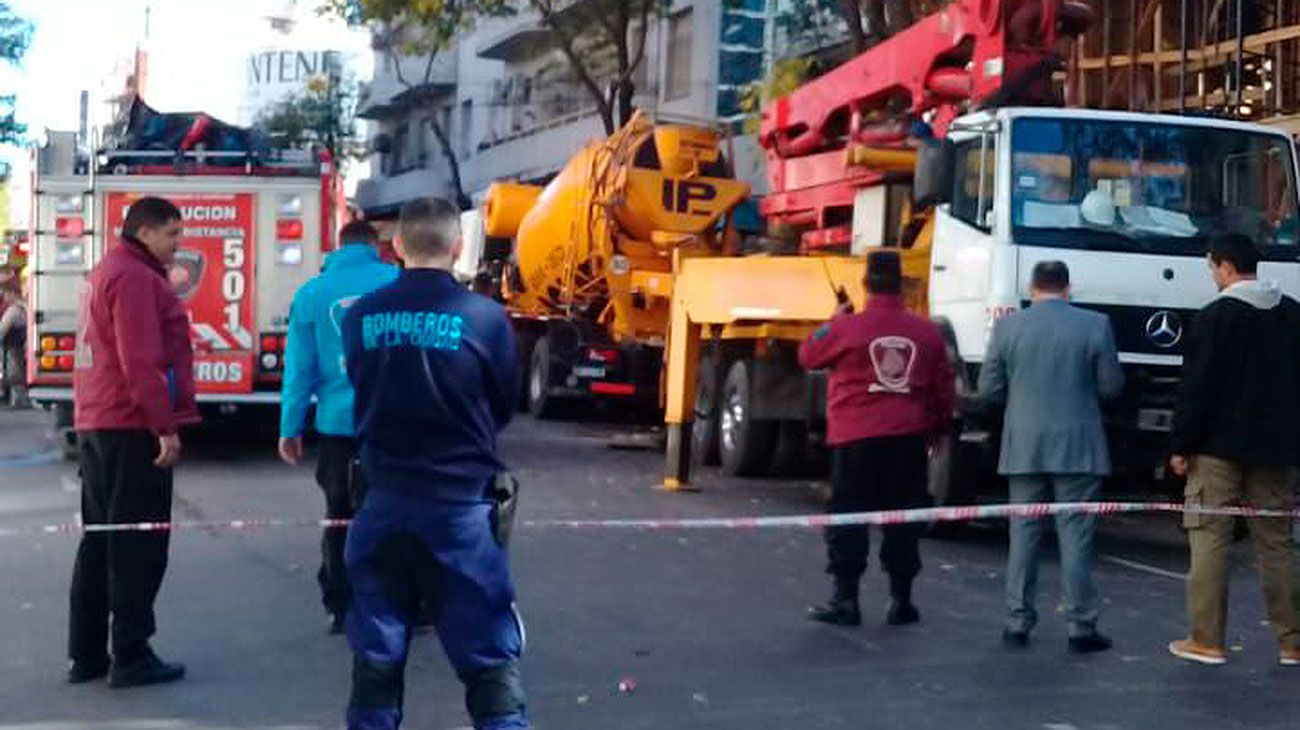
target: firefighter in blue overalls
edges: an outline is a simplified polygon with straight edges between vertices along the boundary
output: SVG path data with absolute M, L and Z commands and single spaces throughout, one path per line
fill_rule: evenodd
M 356 424 L 361 466 L 370 490 L 347 538 L 346 563 L 352 580 L 353 602 L 347 618 L 347 632 L 354 655 L 353 686 L 347 725 L 352 730 L 396 729 L 401 722 L 405 664 L 412 628 L 423 601 L 432 607 L 442 645 L 466 689 L 466 705 L 477 730 L 528 729 L 518 663 L 524 642 L 504 544 L 502 512 L 513 511 L 494 497 L 505 473 L 497 454 L 496 436 L 511 418 L 516 400 L 518 369 L 516 347 L 508 317 L 499 305 L 460 286 L 448 271 L 460 247 L 458 211 L 443 200 L 413 200 L 402 208 L 395 248 L 406 264 L 397 281 L 359 299 L 344 317 L 343 338 L 348 374 L 356 390 Z

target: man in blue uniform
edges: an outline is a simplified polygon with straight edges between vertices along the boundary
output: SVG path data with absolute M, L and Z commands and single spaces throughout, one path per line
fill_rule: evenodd
M 286 345 L 279 447 L 280 457 L 288 464 L 297 465 L 303 457 L 303 433 L 312 396 L 317 400 L 315 427 L 319 435 L 319 454 L 315 477 L 326 499 L 327 519 L 352 519 L 364 488 L 357 472 L 353 420 L 354 393 L 345 369 L 340 331 L 343 315 L 359 297 L 395 280 L 398 268 L 382 262 L 377 251 L 378 236 L 372 225 L 358 220 L 345 225 L 340 232 L 341 248 L 327 255 L 322 273 L 303 285 L 294 296 Z M 341 633 L 350 595 L 344 561 L 346 529 L 326 528 L 322 537 L 322 562 L 318 575 L 324 606 L 331 619 L 331 633 Z
M 356 390 L 356 422 L 362 468 L 370 491 L 348 534 L 346 557 L 354 594 L 346 626 L 354 657 L 353 689 L 348 714 L 349 730 L 386 730 L 400 726 L 406 657 L 412 626 L 423 603 L 431 607 L 443 647 L 466 688 L 466 705 L 477 730 L 528 729 L 518 663 L 524 642 L 503 540 L 498 538 L 494 482 L 504 469 L 497 455 L 496 435 L 512 417 L 518 372 L 515 342 L 509 321 L 501 306 L 458 285 L 449 272 L 460 245 L 457 210 L 444 201 L 429 199 L 410 202 L 402 208 L 395 248 L 406 264 L 397 281 L 358 300 L 344 317 L 343 338 L 348 374 Z

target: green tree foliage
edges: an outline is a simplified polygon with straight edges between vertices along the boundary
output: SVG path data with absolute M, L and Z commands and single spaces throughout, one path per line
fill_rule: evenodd
M 813 76 L 816 63 L 811 57 L 793 57 L 776 61 L 767 77 L 744 88 L 741 99 L 741 107 L 747 114 L 744 125 L 744 131 L 751 134 L 759 132 L 760 114 L 763 106 L 773 100 L 790 93 Z
M 355 26 L 379 24 L 384 27 L 385 31 L 395 42 L 396 50 L 405 55 L 424 55 L 450 49 L 458 36 L 471 30 L 478 21 L 484 18 L 509 16 L 516 12 L 512 0 L 325 0 L 321 12 L 339 17 Z
M 351 25 L 369 27 L 374 34 L 374 47 L 389 56 L 399 82 L 409 90 L 423 89 L 431 83 L 435 69 L 434 60 L 437 54 L 451 49 L 459 36 L 470 31 L 480 19 L 512 15 L 516 11 L 510 0 L 325 0 L 319 12 L 342 18 Z M 464 190 L 459 161 L 452 146 L 449 132 L 439 120 L 442 115 L 434 113 L 429 115 L 429 125 L 448 168 L 451 186 L 462 211 L 471 208 L 473 203 Z M 409 78 L 402 70 L 402 57 L 428 56 L 421 78 Z M 433 111 L 437 112 L 438 99 L 430 95 L 428 99 Z
M 15 65 L 21 60 L 31 42 L 32 28 L 30 23 L 16 14 L 7 2 L 0 2 L 0 61 Z M 20 142 L 26 129 L 14 119 L 15 94 L 0 95 L 0 144 L 14 144 Z
M 303 90 L 271 105 L 260 113 L 255 125 L 265 130 L 280 145 L 291 147 L 321 146 L 329 150 L 340 165 L 364 155 L 364 148 L 357 136 L 355 116 L 357 94 L 355 82 L 340 78 L 337 73 L 322 74 L 310 80 Z

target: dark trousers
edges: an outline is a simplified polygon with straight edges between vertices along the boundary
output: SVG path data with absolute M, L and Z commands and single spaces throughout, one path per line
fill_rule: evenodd
M 109 647 L 111 615 L 111 651 L 116 660 L 128 662 L 148 652 L 148 641 L 155 631 L 154 605 L 168 562 L 169 532 L 86 533 L 81 539 L 73 574 L 70 599 L 69 655 L 74 661 L 101 662 Z M 146 430 L 132 431 L 83 431 L 78 434 L 81 465 L 83 522 L 88 525 L 143 522 L 165 522 L 171 519 L 173 476 L 170 469 L 160 469 L 152 464 L 158 452 L 157 438 Z
M 919 435 L 864 439 L 835 447 L 832 454 L 830 513 L 845 513 L 926 507 L 932 503 L 927 488 L 928 459 L 925 438 Z M 890 574 L 895 593 L 910 589 L 911 581 L 920 570 L 919 540 L 926 527 L 921 524 L 884 526 L 880 558 L 885 571 Z M 825 531 L 829 562 L 827 571 L 843 584 L 855 586 L 865 570 L 870 542 L 869 527 L 863 526 L 830 526 Z
M 364 495 L 364 484 L 357 461 L 355 438 L 323 435 L 319 436 L 319 453 L 315 478 L 326 497 L 326 519 L 353 519 Z M 322 532 L 322 563 L 318 572 L 318 579 L 325 609 L 332 614 L 340 615 L 346 612 L 350 598 L 350 591 L 344 553 L 347 537 L 347 528 L 326 527 Z
M 352 693 L 347 714 L 349 730 L 396 730 L 402 723 L 406 665 L 413 627 L 426 615 L 432 619 L 444 650 L 465 688 L 466 707 L 476 730 L 527 730 L 526 701 L 518 665 L 525 643 L 523 626 L 515 607 L 507 552 L 492 533 L 490 505 L 445 504 L 423 497 L 388 492 L 373 474 L 377 488 L 368 497 L 349 534 L 347 554 L 354 586 L 354 602 L 347 618 L 347 633 L 354 656 Z

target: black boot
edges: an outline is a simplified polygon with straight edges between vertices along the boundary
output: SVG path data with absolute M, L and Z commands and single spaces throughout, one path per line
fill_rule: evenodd
M 920 614 L 912 602 L 912 576 L 903 576 L 890 574 L 891 600 L 887 610 L 886 623 L 892 626 L 898 626 L 916 623 L 920 620 Z
M 182 664 L 165 662 L 147 648 L 144 653 L 125 662 L 115 658 L 109 674 L 109 687 L 114 688 L 122 688 L 160 684 L 178 681 L 184 677 L 185 668 Z
M 840 578 L 836 577 L 834 596 L 826 604 L 811 607 L 808 612 L 808 618 L 813 621 L 840 626 L 859 626 L 862 622 L 858 599 L 858 581 L 854 579 Z
M 109 657 L 105 656 L 94 660 L 74 660 L 70 665 L 67 676 L 68 684 L 81 684 L 104 678 L 109 674 L 111 663 Z

